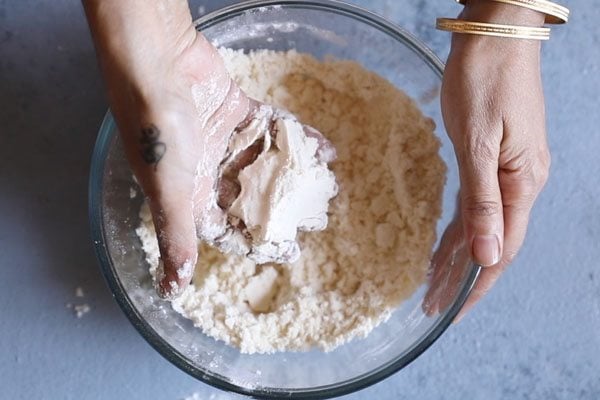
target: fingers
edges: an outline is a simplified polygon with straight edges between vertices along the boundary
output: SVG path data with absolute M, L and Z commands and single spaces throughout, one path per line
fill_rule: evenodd
M 423 310 L 427 316 L 432 316 L 447 309 L 455 300 L 465 276 L 470 272 L 471 260 L 470 251 L 466 244 L 463 232 L 462 219 L 459 212 L 445 231 L 443 235 L 438 248 L 435 252 L 431 262 L 433 270 L 430 279 L 430 284 L 423 303 Z
M 525 239 L 530 213 L 536 198 L 547 180 L 549 163 L 549 155 L 536 159 L 529 158 L 518 162 L 519 168 L 514 170 L 508 169 L 501 169 L 499 176 L 499 182 L 502 189 L 502 194 L 504 225 L 504 249 L 500 260 L 496 265 L 482 270 L 474 287 L 468 299 L 454 321 L 458 323 L 484 295 L 489 292 L 505 269 L 511 264 L 519 251 Z
M 156 232 L 160 254 L 160 260 L 154 281 L 158 293 L 161 297 L 171 299 L 179 295 L 188 286 L 193 274 L 197 259 L 197 238 L 193 207 L 194 173 L 195 155 L 189 150 L 194 144 L 194 138 L 184 134 L 187 125 L 182 117 L 174 118 L 172 114 L 158 114 L 148 114 L 147 119 L 155 122 L 143 125 L 138 137 L 130 135 L 126 144 L 130 163 L 147 198 Z
M 228 156 L 228 144 L 236 126 L 243 122 L 253 106 L 253 102 L 249 99 L 236 83 L 230 80 L 223 98 L 218 105 L 208 116 L 199 136 L 201 138 L 200 142 L 199 163 L 195 180 L 194 202 L 197 232 L 200 238 L 210 243 L 225 233 L 227 228 L 227 220 L 224 212 L 217 203 L 225 204 L 234 200 L 229 195 L 221 198 L 215 188 L 225 189 L 226 194 L 237 194 L 235 185 L 220 184 L 218 178 L 219 166 Z
M 503 250 L 504 224 L 503 218 L 502 197 L 498 177 L 498 161 L 500 144 L 496 139 L 502 135 L 491 133 L 474 133 L 467 135 L 466 146 L 457 150 L 461 183 L 461 208 L 463 219 L 464 233 L 474 262 L 482 266 L 490 266 L 499 262 Z
M 453 322 L 458 323 L 473 307 L 477 302 L 487 294 L 505 269 L 506 265 L 498 265 L 490 268 L 483 268 L 481 271 L 473 288 L 463 307 L 455 318 Z
M 533 205 L 533 200 L 527 201 L 520 206 L 516 206 L 512 200 L 520 197 L 525 194 L 521 191 L 516 192 L 512 192 L 504 197 L 506 198 L 504 208 L 504 250 L 501 259 L 496 265 L 482 270 L 468 299 L 456 318 L 454 322 L 457 323 L 472 309 L 475 304 L 489 292 L 505 269 L 510 265 L 521 247 L 525 238 L 530 211 Z M 520 199 L 519 202 L 524 201 Z
M 196 233 L 191 198 L 176 192 L 169 192 L 150 198 L 150 205 L 158 241 L 161 259 L 156 278 L 157 291 L 161 297 L 171 299 L 178 296 L 189 284 L 192 278 L 198 255 Z
M 500 182 L 503 194 L 504 242 L 502 255 L 499 261 L 494 265 L 482 270 L 469 297 L 461 310 L 455 319 L 455 323 L 459 322 L 473 307 L 482 298 L 489 292 L 505 269 L 510 265 L 521 247 L 525 238 L 530 213 L 535 197 L 527 194 L 535 188 L 530 188 L 526 182 L 518 178 L 513 182 L 509 182 L 512 178 L 507 178 L 506 172 L 500 172 Z
M 462 226 L 462 222 L 456 217 L 445 230 L 438 247 L 434 253 L 431 262 L 429 274 L 429 287 L 423 302 L 423 310 L 428 316 L 432 316 L 439 312 L 439 300 L 445 291 L 448 280 L 449 269 L 452 267 L 452 262 L 456 252 L 464 241 Z
M 505 228 L 504 249 L 501 259 L 496 265 L 488 268 L 482 269 L 473 289 L 463 307 L 455 319 L 456 323 L 460 321 L 473 307 L 482 298 L 489 292 L 509 264 L 511 264 L 523 243 L 525 236 L 529 217 L 529 213 L 533 205 L 533 201 L 529 202 L 519 207 L 513 206 L 507 198 L 507 203 L 504 207 L 504 224 Z M 506 197 L 523 195 L 522 192 L 514 192 Z

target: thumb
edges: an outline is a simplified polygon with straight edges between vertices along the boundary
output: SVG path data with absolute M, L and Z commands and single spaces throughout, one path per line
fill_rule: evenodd
M 152 214 L 160 251 L 160 261 L 156 276 L 156 286 L 158 293 L 162 298 L 171 299 L 177 297 L 190 283 L 198 257 L 198 252 L 195 223 L 194 224 L 192 200 L 187 196 L 175 191 L 150 197 L 150 209 Z
M 490 266 L 498 263 L 502 254 L 504 231 L 502 197 L 498 177 L 498 155 L 493 151 L 482 151 L 478 150 L 469 153 L 463 157 L 459 157 L 459 165 L 461 184 L 461 208 L 466 241 L 470 245 L 471 253 L 474 262 L 482 266 Z

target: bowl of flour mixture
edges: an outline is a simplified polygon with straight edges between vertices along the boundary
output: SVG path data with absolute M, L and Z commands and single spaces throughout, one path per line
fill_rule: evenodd
M 102 125 L 93 156 L 90 184 L 90 219 L 97 256 L 111 290 L 126 315 L 146 340 L 169 361 L 196 378 L 216 387 L 262 398 L 327 398 L 349 393 L 376 382 L 403 368 L 431 345 L 449 325 L 466 298 L 478 273 L 458 242 L 452 245 L 450 257 L 434 257 L 455 212 L 459 179 L 452 147 L 444 132 L 439 103 L 442 63 L 414 37 L 383 19 L 355 7 L 328 1 L 254 1 L 233 6 L 203 17 L 196 25 L 218 48 L 231 76 L 249 96 L 296 116 L 297 120 L 320 131 L 336 150 L 335 161 L 330 156 L 304 185 L 319 181 L 325 194 L 319 201 L 323 210 L 297 237 L 289 263 L 224 252 L 206 243 L 199 243 L 200 257 L 190 286 L 172 302 L 159 299 L 152 284 L 159 268 L 159 252 L 150 212 L 128 166 L 112 116 L 108 113 Z M 442 277 L 451 295 L 436 313 L 424 313 L 431 260 L 447 263 L 448 276 Z M 243 182 L 249 186 L 261 175 L 248 168 Z M 298 189 L 297 200 L 318 198 Z M 292 217 L 284 211 L 277 221 Z M 289 124 L 288 133 L 292 139 L 294 126 Z

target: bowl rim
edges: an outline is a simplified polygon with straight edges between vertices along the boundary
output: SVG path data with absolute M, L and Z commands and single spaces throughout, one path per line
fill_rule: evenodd
M 320 387 L 279 390 L 272 388 L 249 388 L 237 385 L 224 377 L 207 370 L 202 370 L 195 366 L 182 354 L 168 343 L 142 318 L 117 277 L 117 273 L 111 262 L 106 243 L 106 233 L 103 223 L 102 189 L 105 163 L 115 127 L 115 123 L 109 109 L 103 119 L 93 151 L 88 188 L 89 206 L 88 210 L 93 246 L 104 278 L 114 298 L 130 322 L 147 342 L 160 354 L 178 368 L 195 378 L 207 384 L 220 389 L 244 395 L 268 399 L 290 398 L 295 399 L 320 399 L 336 397 L 360 390 L 376 383 L 399 371 L 414 360 L 435 342 L 449 326 L 464 304 L 473 287 L 481 267 L 471 263 L 469 272 L 459 293 L 457 300 L 422 340 L 414 345 L 405 355 L 369 372 L 347 380 Z M 412 49 L 441 79 L 445 66 L 438 57 L 418 39 L 399 26 L 363 8 L 335 0 L 251 0 L 222 8 L 193 21 L 197 29 L 201 30 L 245 12 L 263 7 L 282 6 L 288 8 L 297 8 L 319 10 L 340 14 L 365 23 L 379 30 Z

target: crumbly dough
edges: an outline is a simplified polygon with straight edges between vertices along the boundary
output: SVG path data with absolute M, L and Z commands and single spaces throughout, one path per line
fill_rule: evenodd
M 302 121 L 321 131 L 337 149 L 337 160 L 331 165 L 339 186 L 339 193 L 331 202 L 328 228 L 321 232 L 308 232 L 300 235 L 301 257 L 293 264 L 257 264 L 245 257 L 225 255 L 205 245 L 199 245 L 201 253 L 192 284 L 172 304 L 174 309 L 191 320 L 206 334 L 238 348 L 245 353 L 263 353 L 305 350 L 315 347 L 328 351 L 356 337 L 364 337 L 378 325 L 388 319 L 394 309 L 424 282 L 435 237 L 435 227 L 441 211 L 441 195 L 445 177 L 445 165 L 437 153 L 440 145 L 433 133 L 435 127 L 433 121 L 422 114 L 413 101 L 387 81 L 353 62 L 334 60 L 319 61 L 308 55 L 295 52 L 258 51 L 248 54 L 223 49 L 221 53 L 232 76 L 250 96 L 290 111 Z M 152 273 L 158 265 L 158 249 L 148 207 L 141 209 L 141 224 L 138 230 Z
M 237 229 L 230 228 L 224 236 L 219 239 L 219 249 L 225 252 L 245 255 L 256 263 L 279 262 L 294 262 L 300 257 L 300 248 L 296 239 L 298 231 L 319 231 L 325 229 L 328 220 L 327 215 L 329 200 L 337 194 L 337 186 L 334 174 L 328 168 L 327 163 L 335 160 L 335 149 L 325 140 L 319 140 L 320 134 L 310 127 L 303 126 L 291 113 L 262 104 L 254 113 L 249 123 L 235 132 L 228 145 L 227 156 L 219 169 L 222 184 L 226 180 L 229 185 L 227 192 L 232 194 L 238 192 L 231 205 L 223 205 L 227 211 L 229 224 Z M 239 159 L 255 158 L 240 171 Z M 248 151 L 254 155 L 249 157 Z

